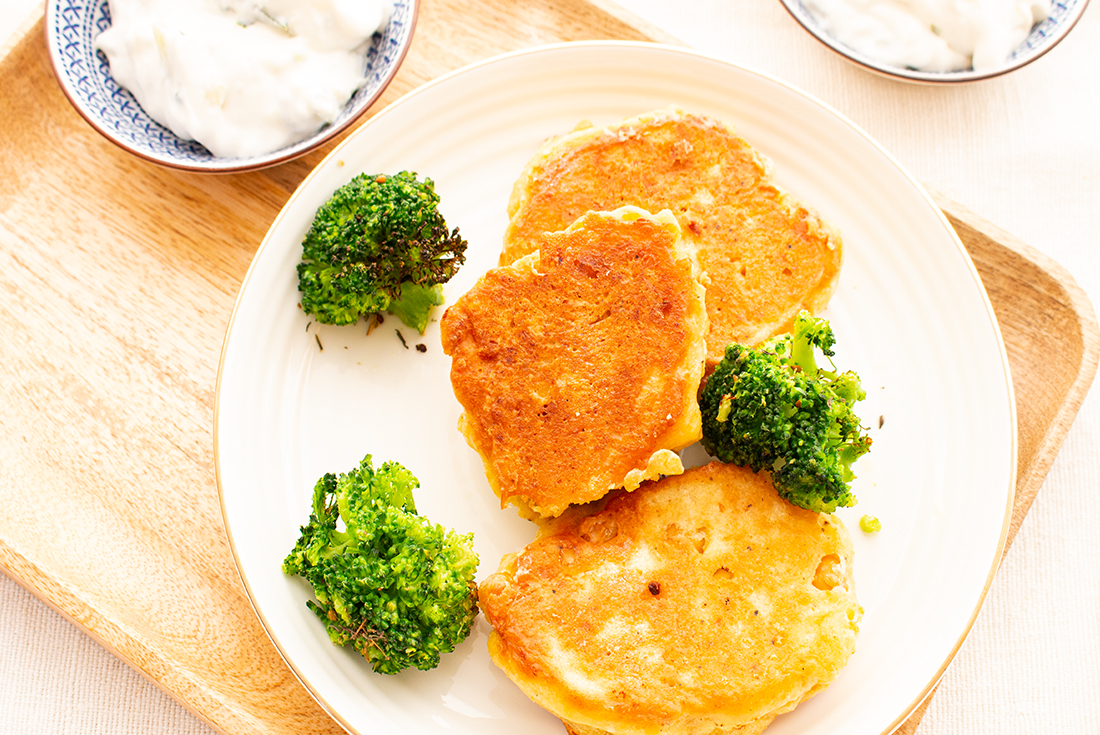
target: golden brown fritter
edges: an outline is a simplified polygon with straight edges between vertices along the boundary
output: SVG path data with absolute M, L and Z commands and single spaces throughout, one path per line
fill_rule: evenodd
M 510 218 L 500 262 L 507 265 L 537 248 L 542 232 L 560 230 L 588 210 L 608 210 L 633 204 L 653 212 L 668 208 L 678 217 L 685 240 L 697 251 L 706 286 L 709 323 L 708 362 L 717 363 L 730 341 L 753 345 L 791 328 L 795 315 L 804 308 L 816 314 L 825 307 L 836 285 L 842 260 L 842 239 L 815 214 L 776 186 L 766 159 L 721 122 L 672 108 L 628 119 L 612 127 L 583 127 L 544 143 L 515 184 L 508 209 Z
M 442 348 L 452 358 L 451 379 L 455 394 L 465 410 L 459 426 L 472 447 L 481 455 L 489 482 L 503 504 L 514 502 L 525 515 L 557 516 L 570 504 L 591 501 L 620 486 L 632 489 L 645 479 L 683 471 L 676 451 L 700 439 L 700 414 L 695 398 L 703 370 L 706 314 L 693 260 L 682 246 L 676 219 L 668 212 L 653 215 L 630 206 L 611 213 L 589 212 L 563 231 L 543 235 L 537 251 L 509 266 L 492 269 L 446 311 L 441 321 Z
M 531 699 L 563 720 L 572 733 L 715 735 L 719 733 L 754 733 L 833 681 L 853 652 L 862 611 L 853 592 L 851 539 L 838 518 L 795 507 L 778 497 L 767 473 L 714 462 L 569 511 L 541 526 L 538 538 L 518 554 L 505 556 L 498 571 L 480 584 L 479 605 L 493 627 L 488 646 L 493 659 Z

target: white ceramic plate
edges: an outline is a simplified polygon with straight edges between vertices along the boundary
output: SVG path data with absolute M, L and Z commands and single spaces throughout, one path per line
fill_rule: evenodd
M 263 625 L 291 667 L 332 716 L 353 733 L 448 732 L 499 735 L 561 733 L 561 724 L 525 698 L 492 664 L 486 652 L 486 622 L 435 670 L 381 677 L 349 650 L 335 648 L 305 603 L 310 593 L 303 581 L 284 576 L 279 567 L 308 517 L 311 488 L 322 473 L 348 471 L 366 454 L 406 464 L 421 480 L 418 509 L 436 522 L 475 534 L 480 580 L 495 570 L 501 555 L 519 549 L 533 537 L 532 526 L 498 504 L 485 480 L 479 459 L 455 429 L 459 414 L 435 322 L 423 337 L 404 329 L 405 349 L 392 318 L 368 337 L 363 326 L 319 328 L 297 308 L 296 271 L 302 237 L 316 209 L 337 188 L 359 172 L 415 171 L 436 181 L 445 217 L 470 240 L 467 264 L 445 289 L 450 304 L 497 260 L 511 186 L 540 142 L 586 119 L 603 124 L 671 104 L 724 119 L 774 162 L 779 182 L 839 227 L 846 241 L 846 261 L 838 290 L 826 313 L 839 336 L 838 365 L 859 371 L 869 395 L 859 409 L 874 436 L 874 450 L 857 464 L 859 506 L 839 513 L 856 537 L 856 585 L 865 613 L 857 652 L 832 687 L 774 723 L 768 734 L 883 733 L 892 730 L 928 693 L 967 633 L 987 590 L 1003 546 L 1014 491 L 1015 421 L 1010 376 L 994 315 L 970 260 L 944 217 L 921 188 L 878 145 L 836 112 L 779 81 L 690 51 L 643 44 L 606 42 L 545 47 L 476 64 L 422 87 L 373 117 L 320 164 L 289 201 L 262 243 L 239 295 L 223 350 L 216 405 L 216 459 L 223 510 L 238 567 Z M 882 532 L 866 536 L 856 526 L 863 512 L 882 519 Z

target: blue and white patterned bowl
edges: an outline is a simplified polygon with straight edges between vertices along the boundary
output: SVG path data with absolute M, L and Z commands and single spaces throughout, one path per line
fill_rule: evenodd
M 395 0 L 393 13 L 386 28 L 374 36 L 367 58 L 366 80 L 333 123 L 322 128 L 311 137 L 272 153 L 244 158 L 217 157 L 195 141 L 184 140 L 148 116 L 131 94 L 113 80 L 107 58 L 95 49 L 93 43 L 96 36 L 112 24 L 107 0 L 47 0 L 46 15 L 47 43 L 54 72 L 64 92 L 79 113 L 100 133 L 124 149 L 142 158 L 168 167 L 199 172 L 226 173 L 256 170 L 289 161 L 322 145 L 349 127 L 378 99 L 396 74 L 409 48 L 418 15 L 419 0 Z
M 966 70 L 947 72 L 930 72 L 892 66 L 860 53 L 841 43 L 829 35 L 801 0 L 780 0 L 785 8 L 800 25 L 823 44 L 852 62 L 873 72 L 897 79 L 928 84 L 971 82 L 1003 75 L 1020 68 L 1037 59 L 1049 51 L 1066 36 L 1079 19 L 1089 0 L 1052 0 L 1050 15 L 1047 19 L 1035 25 L 1026 39 L 1010 56 L 1002 67 L 983 71 Z

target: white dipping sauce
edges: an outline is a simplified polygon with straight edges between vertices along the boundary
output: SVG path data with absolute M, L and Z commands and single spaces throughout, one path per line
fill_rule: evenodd
M 312 135 L 324 124 L 332 122 L 364 80 L 367 44 L 374 33 L 385 26 L 392 11 L 392 0 L 266 0 L 262 5 L 252 0 L 110 0 L 112 26 L 97 37 L 95 45 L 107 55 L 114 80 L 131 92 L 148 115 L 185 139 L 198 141 L 218 157 L 245 157 L 273 152 Z
M 819 21 L 826 33 L 857 52 L 892 66 L 937 72 L 973 69 L 977 71 L 993 70 L 1003 66 L 1010 55 L 1028 36 L 1033 25 L 1049 16 L 1051 0 L 804 0 L 807 8 Z

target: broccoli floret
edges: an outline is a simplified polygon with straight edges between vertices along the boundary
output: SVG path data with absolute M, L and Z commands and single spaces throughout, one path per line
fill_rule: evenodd
M 286 574 L 301 576 L 312 585 L 317 600 L 306 605 L 325 623 L 330 640 L 337 645 L 348 645 L 369 660 L 375 672 L 393 674 L 410 667 L 427 670 L 438 666 L 441 654 L 452 651 L 468 635 L 478 611 L 475 575 L 479 560 L 472 547 L 472 534 L 457 534 L 417 514 L 412 491 L 420 486 L 416 477 L 397 462 L 386 462 L 375 472 L 368 454 L 357 468 L 345 474 L 325 474 L 315 485 L 309 523 L 301 528 L 301 536 L 281 567 Z
M 770 472 L 778 493 L 793 504 L 817 512 L 830 512 L 856 504 L 849 483 L 855 478 L 851 465 L 870 449 L 871 442 L 854 411 L 854 404 L 866 397 L 856 372 L 838 373 L 832 365 L 835 337 L 827 321 L 803 311 L 797 316 L 792 333 L 775 337 L 756 349 L 737 344 L 729 345 L 721 362 L 708 379 L 700 397 L 703 428 L 702 447 L 719 460 Z M 828 359 L 831 369 L 820 368 L 817 363 L 818 351 Z
M 418 180 L 416 174 L 405 171 L 392 176 L 360 174 L 336 191 L 319 209 L 303 241 L 303 257 L 297 268 L 302 309 L 324 324 L 354 325 L 360 317 L 386 312 L 397 315 L 406 325 L 424 333 L 432 307 L 443 304 L 442 287 L 465 261 L 466 242 L 459 234 L 458 228 L 448 232 L 446 221 L 438 210 L 439 197 L 431 179 Z

